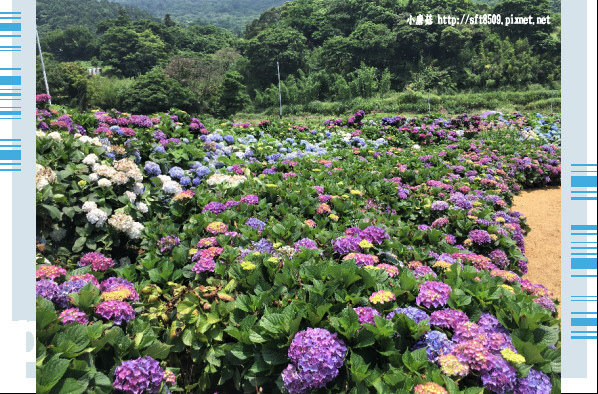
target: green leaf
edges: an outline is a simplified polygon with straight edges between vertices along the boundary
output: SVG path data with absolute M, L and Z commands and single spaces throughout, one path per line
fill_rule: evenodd
M 143 354 L 159 360 L 164 359 L 169 355 L 170 349 L 173 345 L 168 345 L 158 341 L 154 341 L 143 353 Z
M 62 212 L 55 206 L 48 205 L 42 204 L 42 208 L 43 206 L 49 213 L 52 219 L 59 220 L 59 221 L 62 220 Z
M 88 387 L 89 381 L 84 379 L 78 380 L 69 377 L 62 381 L 57 384 L 52 391 L 53 393 L 55 392 L 59 394 L 80 394 L 86 391 L 87 387 Z
M 442 377 L 445 383 L 447 390 L 449 394 L 457 394 L 459 393 L 459 389 L 456 383 L 450 378 L 445 375 L 442 375 Z
M 73 245 L 72 251 L 75 253 L 77 253 L 81 251 L 87 240 L 87 238 L 83 236 L 77 239 Z
M 69 365 L 69 360 L 61 359 L 58 355 L 54 355 L 36 372 L 36 393 L 45 393 L 55 386 L 65 373 Z

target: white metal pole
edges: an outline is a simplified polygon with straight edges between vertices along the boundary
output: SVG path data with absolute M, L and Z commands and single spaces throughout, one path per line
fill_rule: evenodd
M 279 114 L 281 121 L 282 119 L 282 103 L 281 88 L 280 73 L 279 62 L 277 61 L 278 80 L 279 96 L 279 102 L 280 110 Z
M 50 97 L 50 95 L 49 88 L 44 64 L 41 46 L 37 29 L 37 26 L 36 29 L 36 35 L 38 47 L 42 69 L 45 84 L 46 92 Z M 49 100 L 49 104 L 51 105 L 51 97 Z

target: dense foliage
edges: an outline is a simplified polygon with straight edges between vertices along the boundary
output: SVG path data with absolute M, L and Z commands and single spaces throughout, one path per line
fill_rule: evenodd
M 463 114 L 449 119 L 390 117 L 368 120 L 363 110 L 348 119 L 334 119 L 308 126 L 278 122 L 205 124 L 179 110 L 145 116 L 115 112 L 82 112 L 43 108 L 49 97 L 39 95 L 37 141 L 37 393 L 134 392 L 310 392 L 479 393 L 484 389 L 499 393 L 560 393 L 560 329 L 551 292 L 522 278 L 527 269 L 524 235 L 529 229 L 523 214 L 508 209 L 514 194 L 523 188 L 560 184 L 560 119 L 558 115 L 486 114 L 482 117 Z M 225 85 L 233 89 L 239 76 L 228 73 Z
M 122 11 L 115 17 L 80 26 L 62 27 L 42 36 L 42 49 L 60 63 L 83 62 L 83 67 L 102 66 L 102 75 L 79 81 L 79 89 L 67 91 L 62 66 L 48 61 L 50 91 L 58 104 L 77 105 L 82 109 L 111 107 L 117 96 L 136 96 L 135 91 L 127 92 L 133 85 L 129 78 L 138 78 L 156 68 L 195 94 L 193 111 L 218 116 L 229 113 L 222 111 L 223 91 L 230 89 L 230 73 L 239 73 L 235 85 L 239 95 L 233 108 L 260 111 L 275 107 L 279 102 L 277 62 L 280 66 L 282 98 L 285 105 L 302 106 L 308 110 L 325 102 L 344 102 L 357 98 L 369 99 L 389 97 L 395 92 L 409 92 L 444 95 L 462 92 L 541 90 L 560 89 L 560 13 L 554 13 L 548 0 L 504 0 L 492 6 L 459 0 L 295 0 L 270 9 L 247 25 L 242 38 L 219 27 L 182 24 L 169 14 L 159 20 L 135 20 Z M 511 25 L 461 24 L 453 26 L 440 24 L 420 25 L 409 23 L 409 16 L 480 14 L 489 14 L 551 16 L 551 25 Z M 186 9 L 192 2 L 145 2 L 150 7 L 170 7 Z M 147 99 L 157 103 L 146 111 L 165 111 L 178 103 Z M 40 69 L 37 82 L 38 93 L 45 92 Z M 226 2 L 208 3 L 208 7 L 227 7 L 231 4 Z M 130 111 L 138 111 L 137 107 L 118 107 Z M 260 2 L 251 2 L 251 7 L 264 5 Z

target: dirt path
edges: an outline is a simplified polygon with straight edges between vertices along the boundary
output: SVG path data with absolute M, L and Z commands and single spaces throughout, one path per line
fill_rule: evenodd
M 527 217 L 527 222 L 531 230 L 525 238 L 526 255 L 528 259 L 528 274 L 523 277 L 534 283 L 540 283 L 553 292 L 556 298 L 561 299 L 561 187 L 548 187 L 529 191 L 524 191 L 514 198 L 513 209 L 522 213 Z M 560 305 L 558 311 L 560 317 Z

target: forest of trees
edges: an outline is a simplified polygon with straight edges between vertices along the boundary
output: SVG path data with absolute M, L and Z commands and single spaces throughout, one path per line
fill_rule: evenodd
M 81 106 L 117 107 L 122 110 L 151 112 L 177 106 L 187 110 L 226 117 L 249 104 L 255 109 L 263 109 L 278 104 L 277 60 L 280 64 L 283 98 L 287 104 L 305 104 L 315 101 L 346 100 L 353 97 L 370 97 L 404 90 L 439 93 L 515 89 L 525 89 L 531 85 L 549 87 L 560 80 L 560 13 L 554 12 L 555 2 L 546 0 L 403 0 L 296 0 L 268 10 L 245 26 L 242 37 L 219 27 L 182 23 L 168 13 L 160 20 L 140 19 L 137 10 L 132 17 L 125 8 L 117 8 L 116 15 L 86 23 L 40 32 L 51 92 L 57 103 Z M 488 13 L 543 16 L 551 15 L 551 24 L 530 26 L 410 24 L 409 17 L 421 14 L 468 15 Z M 102 66 L 104 75 L 91 77 L 87 73 L 87 66 Z M 180 7 L 192 1 L 160 2 L 167 9 Z M 76 0 L 82 4 L 105 4 L 94 0 Z M 44 91 L 40 70 L 38 78 L 38 91 Z M 220 1 L 223 6 L 232 2 Z
M 177 22 L 205 25 L 213 25 L 227 29 L 235 33 L 241 33 L 246 25 L 259 16 L 265 10 L 282 5 L 286 0 L 171 0 L 167 1 L 161 0 L 113 0 L 124 5 L 133 6 L 146 11 L 156 17 L 163 18 L 166 14 L 170 14 Z

